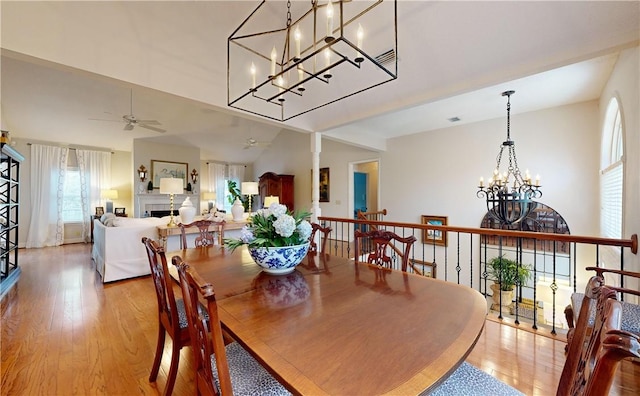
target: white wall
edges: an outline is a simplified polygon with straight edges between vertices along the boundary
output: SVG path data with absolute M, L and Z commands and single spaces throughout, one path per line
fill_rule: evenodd
M 600 100 L 599 127 L 603 125 L 605 112 L 610 99 L 615 96 L 619 101 L 624 124 L 624 157 L 623 216 L 623 237 L 628 238 L 633 234 L 640 234 L 640 79 L 639 75 L 640 67 L 640 49 L 636 47 L 622 52 L 607 84 L 602 93 Z M 638 256 L 627 251 L 625 258 L 625 269 L 640 271 L 640 260 Z M 638 290 L 640 285 L 635 282 L 628 285 Z
M 389 140 L 387 151 L 382 154 L 380 183 L 381 187 L 381 206 L 389 211 L 389 217 L 398 221 L 419 222 L 421 214 L 448 216 L 449 225 L 478 227 L 487 210 L 484 201 L 476 197 L 478 181 L 481 176 L 487 179 L 495 167 L 500 146 L 506 136 L 506 116 L 502 118 L 402 137 Z M 597 230 L 598 154 L 599 135 L 597 101 L 583 103 L 511 116 L 511 137 L 515 141 L 517 158 L 522 172 L 528 168 L 533 175 L 540 173 L 543 195 L 539 200 L 562 214 L 569 225 L 572 234 L 595 235 Z M 507 161 L 503 153 L 502 170 Z

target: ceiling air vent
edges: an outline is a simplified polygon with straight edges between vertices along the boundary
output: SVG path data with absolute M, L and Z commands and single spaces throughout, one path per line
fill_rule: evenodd
M 376 62 L 383 65 L 389 63 L 394 62 L 396 59 L 396 54 L 394 49 L 391 49 L 387 51 L 378 55 L 374 58 Z

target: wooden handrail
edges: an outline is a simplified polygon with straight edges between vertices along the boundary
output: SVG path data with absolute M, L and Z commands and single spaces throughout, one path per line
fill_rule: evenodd
M 371 215 L 387 215 L 387 211 L 386 209 L 382 209 L 384 210 L 373 212 L 363 212 L 359 210 L 357 212 L 357 216 L 359 219 L 368 220 L 366 217 L 366 216 Z
M 344 218 L 328 217 L 321 216 L 318 219 L 322 221 L 364 224 L 379 226 L 412 228 L 426 230 L 431 229 L 446 232 L 454 232 L 495 236 L 503 236 L 565 242 L 571 243 L 571 242 L 601 245 L 616 246 L 629 248 L 634 255 L 638 253 L 638 235 L 633 233 L 629 239 L 622 239 L 598 237 L 581 236 L 568 234 L 559 234 L 539 232 L 503 230 L 494 229 L 450 226 L 441 226 L 426 224 L 365 220 Z

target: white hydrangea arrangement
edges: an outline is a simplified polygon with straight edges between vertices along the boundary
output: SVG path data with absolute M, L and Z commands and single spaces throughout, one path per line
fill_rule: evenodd
M 311 214 L 307 212 L 302 212 L 290 213 L 285 205 L 274 203 L 268 208 L 259 210 L 249 218 L 249 222 L 241 231 L 240 238 L 234 239 L 224 239 L 225 246 L 231 249 L 231 251 L 244 244 L 250 247 L 276 247 L 300 245 L 308 241 L 312 231 L 312 227 L 306 219 Z

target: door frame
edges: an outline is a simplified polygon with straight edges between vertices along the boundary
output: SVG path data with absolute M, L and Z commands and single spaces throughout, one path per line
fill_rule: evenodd
M 348 172 L 349 176 L 348 181 L 348 218 L 353 217 L 354 209 L 354 180 L 355 166 L 361 164 L 374 162 L 378 163 L 378 181 L 377 185 L 375 189 L 375 193 L 377 197 L 378 207 L 380 206 L 380 176 L 381 162 L 379 158 L 370 159 L 350 162 L 348 164 Z M 378 210 L 378 208 L 367 208 L 373 210 Z

